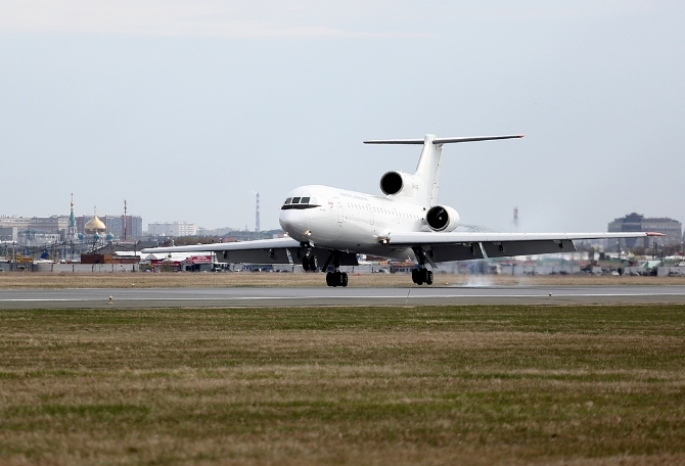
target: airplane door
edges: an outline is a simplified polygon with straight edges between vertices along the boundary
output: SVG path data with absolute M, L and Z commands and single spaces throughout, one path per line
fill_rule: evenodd
M 374 215 L 373 208 L 371 205 L 367 204 L 367 206 L 366 206 L 369 213 L 369 217 L 370 225 L 374 226 Z

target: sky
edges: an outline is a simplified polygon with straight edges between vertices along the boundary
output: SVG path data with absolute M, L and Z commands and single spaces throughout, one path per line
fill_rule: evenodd
M 76 215 L 121 215 L 126 198 L 130 215 L 141 215 L 144 222 L 186 221 L 207 228 L 255 226 L 255 193 L 260 192 L 262 229 L 278 228 L 279 208 L 290 190 L 300 185 L 323 184 L 380 195 L 379 178 L 390 169 L 414 172 L 421 146 L 378 146 L 361 144 L 364 139 L 420 138 L 429 133 L 442 137 L 525 134 L 523 139 L 445 145 L 438 202 L 458 209 L 463 223 L 499 231 L 582 232 L 606 230 L 609 221 L 632 212 L 685 220 L 685 2 L 616 0 L 538 1 L 314 1 L 122 0 L 115 2 L 75 0 L 0 0 L 0 215 L 37 216 L 68 215 L 70 194 L 74 193 Z M 519 207 L 519 227 L 512 226 L 513 207 Z

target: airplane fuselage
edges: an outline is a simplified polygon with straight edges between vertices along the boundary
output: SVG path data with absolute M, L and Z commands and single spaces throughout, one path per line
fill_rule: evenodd
M 352 251 L 364 254 L 388 256 L 391 251 L 393 258 L 414 260 L 414 255 L 411 249 L 403 248 L 390 251 L 386 245 L 381 244 L 382 240 L 392 232 L 426 232 L 431 230 L 425 219 L 427 207 L 395 199 L 320 185 L 300 186 L 289 193 L 285 203 L 281 207 L 279 222 L 283 230 L 291 237 L 298 241 L 311 244 L 317 247 L 342 251 Z

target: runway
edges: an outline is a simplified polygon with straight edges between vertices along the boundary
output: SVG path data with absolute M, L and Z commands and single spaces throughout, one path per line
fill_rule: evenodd
M 685 286 L 499 286 L 477 287 L 456 286 L 442 287 L 415 287 L 408 288 L 299 288 L 166 288 L 50 289 L 0 290 L 0 309 L 155 308 L 224 307 L 294 307 L 317 306 L 389 306 L 509 304 L 604 304 L 657 303 L 685 303 Z

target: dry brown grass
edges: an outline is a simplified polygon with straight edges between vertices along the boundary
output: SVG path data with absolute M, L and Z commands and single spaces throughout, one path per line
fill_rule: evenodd
M 523 307 L 305 309 L 86 311 L 0 311 L 0 464 L 413 464 L 585 464 L 602 465 L 685 464 L 685 377 L 684 356 L 685 306 Z
M 41 273 L 17 272 L 0 274 L 0 289 L 37 288 L 121 288 L 140 287 L 144 288 L 175 287 L 314 287 L 325 286 L 325 278 L 323 273 L 130 273 Z M 511 276 L 499 275 L 477 276 L 446 274 L 435 274 L 435 285 L 483 284 L 507 286 L 508 285 L 566 285 L 571 286 L 594 285 L 685 285 L 685 277 L 637 277 L 577 275 L 569 276 Z M 357 276 L 350 276 L 349 287 L 406 287 L 412 278 L 407 274 L 365 274 Z

